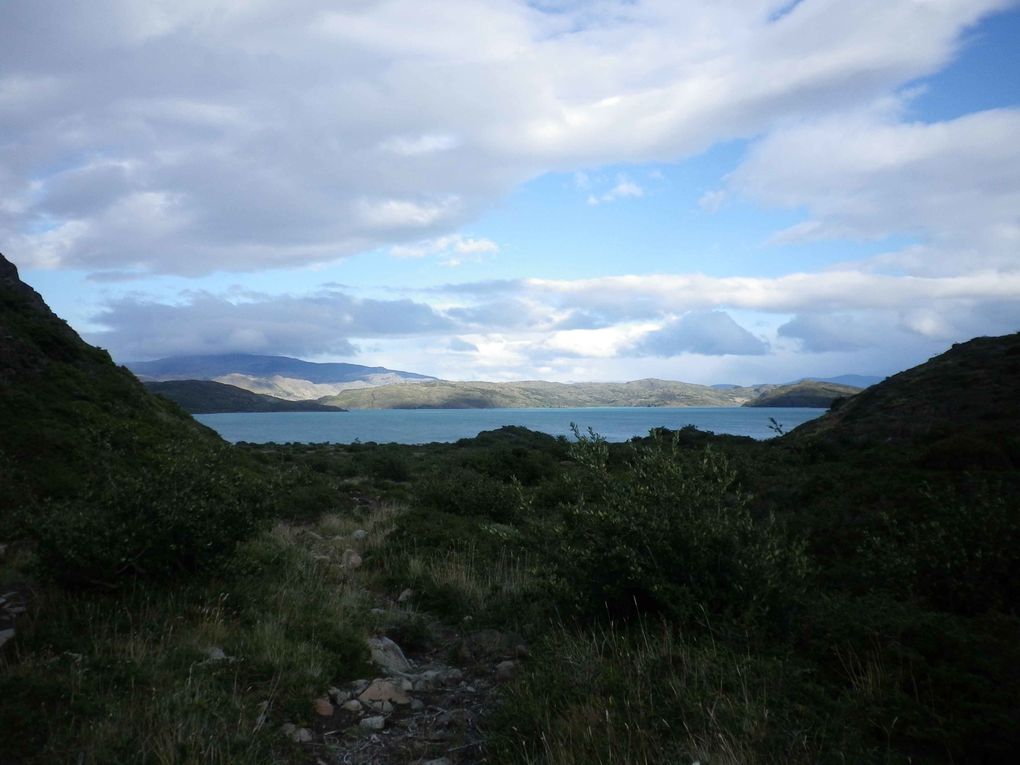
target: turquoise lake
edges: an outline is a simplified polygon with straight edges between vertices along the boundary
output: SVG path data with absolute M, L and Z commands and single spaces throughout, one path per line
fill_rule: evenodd
M 623 441 L 647 434 L 654 426 L 676 429 L 689 425 L 708 431 L 764 439 L 776 435 L 769 427 L 772 417 L 788 432 L 798 425 L 821 415 L 826 410 L 814 408 L 687 407 L 683 408 L 599 407 L 601 408 L 408 410 L 360 410 L 345 412 L 228 413 L 196 415 L 196 419 L 215 430 L 228 441 L 265 442 L 339 443 L 364 442 L 414 444 L 434 442 L 451 442 L 506 425 L 516 425 L 555 435 L 571 435 L 570 424 L 575 423 L 584 431 L 590 428 L 611 441 Z

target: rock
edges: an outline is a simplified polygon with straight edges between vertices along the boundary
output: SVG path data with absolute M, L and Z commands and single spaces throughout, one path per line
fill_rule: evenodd
M 363 529 L 357 529 L 351 534 L 351 538 L 356 541 L 360 541 L 365 539 L 368 535 L 367 531 Z
M 350 698 L 351 694 L 335 687 L 332 687 L 328 690 L 328 694 L 332 702 L 337 705 L 341 705 Z
M 308 728 L 299 728 L 292 723 L 286 723 L 280 727 L 281 733 L 297 743 L 310 743 L 313 739 L 313 734 Z
M 391 673 L 400 674 L 406 673 L 411 669 L 411 665 L 398 645 L 388 638 L 383 637 L 379 638 L 369 638 L 367 642 L 371 655 L 372 661 Z
M 520 659 L 529 658 L 530 656 L 530 651 L 526 645 L 522 644 L 518 644 L 514 649 L 516 657 Z
M 354 713 L 358 713 L 362 712 L 362 704 L 356 699 L 352 699 L 343 703 L 341 706 L 342 709 L 348 712 Z
M 445 674 L 443 678 L 444 682 L 449 685 L 455 684 L 462 680 L 463 674 L 461 670 L 456 668 L 450 668 Z
M 347 548 L 342 554 L 341 559 L 342 566 L 347 569 L 356 569 L 362 565 L 362 558 L 355 550 Z
M 417 699 L 412 699 L 410 703 L 410 709 L 415 712 L 423 710 L 425 708 L 425 704 L 421 700 Z
M 0 647 L 9 640 L 15 636 L 15 628 L 8 628 L 6 629 L 0 629 Z
M 513 661 L 507 660 L 496 665 L 495 671 L 497 679 L 501 681 L 508 681 L 513 677 L 516 667 L 516 663 Z
M 413 683 L 408 678 L 403 678 L 400 682 L 401 691 L 410 692 L 413 688 Z
M 358 697 L 361 702 L 388 702 L 405 705 L 410 703 L 410 698 L 404 689 L 391 680 L 383 679 L 376 679 Z
M 384 729 L 385 725 L 385 718 L 379 714 L 378 716 L 366 717 L 359 722 L 360 726 L 367 729 L 379 731 Z
M 393 710 L 393 704 L 389 701 L 381 701 L 380 704 L 380 708 L 382 712 L 387 713 L 391 713 Z
M 402 591 L 398 597 L 397 600 L 398 603 L 404 603 L 410 600 L 415 595 L 412 589 L 409 588 Z
M 328 698 L 322 697 L 323 698 L 318 698 L 313 701 L 313 706 L 316 713 L 323 717 L 331 717 L 334 712 L 334 707 Z
M 214 646 L 204 649 L 209 661 L 223 661 L 229 659 L 222 648 Z

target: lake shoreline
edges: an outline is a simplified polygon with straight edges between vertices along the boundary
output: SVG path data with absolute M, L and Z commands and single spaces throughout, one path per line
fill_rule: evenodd
M 366 442 L 411 444 L 448 443 L 506 426 L 517 426 L 556 436 L 571 436 L 573 423 L 584 433 L 590 428 L 610 441 L 617 442 L 644 435 L 654 428 L 680 429 L 689 426 L 722 435 L 746 436 L 760 441 L 778 435 L 774 421 L 785 432 L 824 413 L 821 408 L 669 407 L 579 407 L 572 408 L 442 409 L 368 409 L 343 412 L 229 413 L 197 415 L 196 419 L 231 442 L 266 443 L 345 443 Z

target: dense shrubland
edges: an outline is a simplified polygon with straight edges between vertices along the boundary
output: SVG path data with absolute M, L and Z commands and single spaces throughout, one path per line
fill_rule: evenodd
M 387 624 L 386 633 L 412 647 L 428 637 L 428 618 L 493 627 L 526 636 L 533 653 L 488 724 L 490 756 L 496 763 L 1006 761 L 1019 742 L 1020 632 L 1016 614 L 1019 564 L 1016 469 L 950 470 L 925 465 L 922 448 L 813 446 L 712 436 L 687 429 L 613 445 L 590 433 L 568 441 L 506 427 L 453 445 L 244 445 L 197 460 L 166 453 L 179 462 L 82 498 L 53 500 L 32 523 L 37 542 L 12 564 L 28 572 L 90 571 L 89 580 L 136 582 L 113 593 L 102 588 L 68 593 L 57 584 L 43 585 L 44 607 L 0 665 L 0 729 L 22 726 L 24 705 L 45 705 L 92 762 L 127 762 L 128 729 L 188 719 L 185 741 L 153 743 L 150 756 L 175 750 L 178 761 L 197 761 L 203 735 L 217 740 L 207 761 L 264 762 L 298 756 L 264 730 L 247 738 L 268 699 L 274 723 L 305 713 L 311 693 L 360 673 L 369 608 L 333 569 L 309 555 L 302 527 L 329 533 L 375 523 L 382 543 L 364 552 L 366 574 L 384 593 L 413 588 L 419 618 Z M 213 642 L 245 663 L 217 669 L 186 693 L 174 685 Z M 152 720 L 125 711 L 149 703 L 119 689 L 122 677 L 171 689 Z M 71 751 L 50 732 L 40 731 L 15 761 L 33 762 Z M 200 573 L 169 588 L 138 578 L 166 576 L 187 567 Z M 140 525 L 152 530 L 142 564 L 122 566 L 144 540 Z M 187 546 L 209 552 L 208 565 L 182 566 Z M 93 724 L 111 714 L 127 714 L 121 731 Z M 130 659 L 116 652 L 126 643 L 151 647 Z M 67 637 L 85 630 L 98 635 L 87 648 Z M 268 516 L 290 521 L 271 533 L 259 522 Z M 130 626 L 109 620 L 112 613 L 132 614 Z M 203 723 L 195 709 L 223 709 Z M 70 684 L 76 703 L 63 703 Z

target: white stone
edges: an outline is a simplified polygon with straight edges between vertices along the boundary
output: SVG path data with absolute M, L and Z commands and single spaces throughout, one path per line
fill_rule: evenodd
M 377 664 L 392 673 L 403 674 L 411 670 L 411 665 L 398 645 L 387 637 L 369 638 L 367 642 L 371 655 L 372 660 Z
M 383 730 L 385 726 L 385 719 L 382 715 L 377 716 L 367 717 L 361 720 L 359 724 L 360 726 L 370 730 Z

